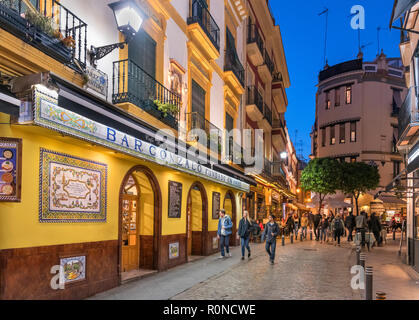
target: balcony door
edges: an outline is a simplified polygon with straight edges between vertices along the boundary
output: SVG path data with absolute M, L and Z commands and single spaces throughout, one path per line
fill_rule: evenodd
M 205 118 L 206 110 L 205 105 L 206 95 L 206 91 L 194 81 L 192 79 L 192 119 L 191 123 L 192 129 L 200 129 L 205 130 Z
M 128 72 L 128 79 L 129 93 L 133 95 L 138 99 L 140 103 L 145 103 L 156 100 L 156 85 L 155 81 L 156 75 L 156 43 L 142 28 L 136 35 L 134 39 L 129 43 L 128 50 L 128 58 L 131 62 Z

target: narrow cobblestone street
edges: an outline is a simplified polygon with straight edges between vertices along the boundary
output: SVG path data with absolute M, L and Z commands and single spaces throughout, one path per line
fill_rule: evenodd
M 288 243 L 283 248 L 278 240 L 276 265 L 270 265 L 264 249 L 264 244 L 253 244 L 253 257 L 249 260 L 241 261 L 239 247 L 232 250 L 233 257 L 220 261 L 216 255 L 199 260 L 136 282 L 130 283 L 93 297 L 93 299 L 171 299 L 175 300 L 208 299 L 224 300 L 237 299 L 311 299 L 315 300 L 322 299 L 361 299 L 361 292 L 353 291 L 350 286 L 351 250 L 345 247 L 336 247 L 329 245 L 321 245 L 313 241 L 298 242 L 292 245 Z
M 341 248 L 328 244 L 321 244 L 315 241 L 296 241 L 293 245 L 288 238 L 283 248 L 279 239 L 277 245 L 277 256 L 275 265 L 270 265 L 263 244 L 252 244 L 252 258 L 242 261 L 239 247 L 232 248 L 232 258 L 219 260 L 217 255 L 206 257 L 170 270 L 156 274 L 144 279 L 126 284 L 107 292 L 102 293 L 91 298 L 100 300 L 104 299 L 117 300 L 123 299 L 136 300 L 263 300 L 362 300 L 365 292 L 351 289 L 351 275 L 350 270 L 356 260 L 355 253 L 351 244 L 343 242 Z M 367 255 L 367 265 L 374 265 L 374 290 L 387 292 L 387 299 L 419 299 L 419 276 L 411 268 L 403 264 L 397 254 L 399 240 L 389 240 L 385 247 L 372 249 Z M 394 289 L 397 282 L 397 290 Z
M 174 297 L 174 300 L 206 299 L 223 300 L 275 300 L 286 299 L 299 300 L 303 299 L 307 300 L 360 299 L 360 295 L 351 289 L 350 284 L 351 277 L 350 272 L 350 250 L 328 245 L 320 245 L 315 242 L 298 243 L 277 248 L 277 257 L 275 265 L 271 266 L 263 249 L 263 245 L 258 245 L 256 254 L 253 259 L 247 260 L 204 282 Z

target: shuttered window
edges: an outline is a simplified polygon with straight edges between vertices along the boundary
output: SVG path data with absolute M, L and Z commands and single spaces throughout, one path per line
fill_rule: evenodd
M 128 55 L 129 59 L 141 68 L 148 74 L 155 79 L 156 75 L 156 43 L 145 31 L 141 29 L 136 35 L 134 39 L 130 41 L 128 48 Z
M 232 116 L 230 116 L 227 112 L 226 117 L 226 130 L 229 132 L 234 129 L 234 120 Z
M 193 80 L 192 81 L 192 113 L 195 114 L 193 118 L 194 120 L 193 128 L 197 128 L 205 130 L 205 101 L 206 93 L 204 89 L 200 86 Z

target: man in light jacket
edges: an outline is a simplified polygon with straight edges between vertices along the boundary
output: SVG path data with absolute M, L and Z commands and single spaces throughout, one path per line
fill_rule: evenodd
M 219 219 L 217 235 L 219 240 L 220 240 L 220 246 L 221 254 L 220 259 L 225 258 L 225 256 L 231 257 L 231 254 L 229 248 L 229 240 L 231 233 L 232 235 L 232 230 L 233 224 L 231 219 L 226 213 L 224 209 L 219 210 Z

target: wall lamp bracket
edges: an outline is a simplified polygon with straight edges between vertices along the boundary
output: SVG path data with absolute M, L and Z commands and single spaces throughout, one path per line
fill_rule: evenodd
M 118 48 L 123 50 L 126 44 L 127 46 L 128 42 L 126 41 L 123 42 L 117 43 L 100 47 L 97 47 L 91 46 L 90 55 L 90 61 L 92 65 L 96 68 L 97 66 L 97 61 L 100 60 L 109 54 L 114 50 Z

